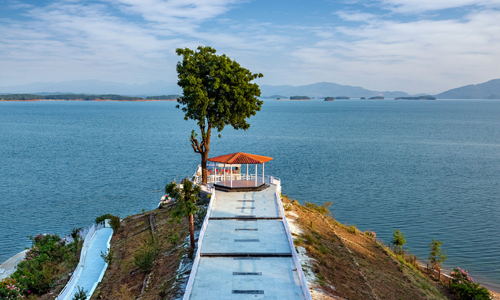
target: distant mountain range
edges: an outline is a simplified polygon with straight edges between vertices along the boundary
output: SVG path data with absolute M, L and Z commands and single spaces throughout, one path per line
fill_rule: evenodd
M 279 86 L 261 85 L 260 88 L 262 93 L 262 97 L 271 97 L 277 95 L 281 95 L 287 97 L 297 95 L 306 95 L 310 97 L 323 97 L 330 96 L 334 97 L 343 96 L 347 96 L 353 98 L 383 96 L 387 98 L 404 97 L 411 96 L 407 93 L 400 91 L 388 92 L 390 91 L 381 92 L 368 90 L 361 87 L 352 86 L 326 82 L 312 84 L 300 86 L 283 85 Z
M 446 91 L 435 96 L 438 99 L 500 99 L 500 79 L 495 79 L 484 83 L 472 85 L 468 85 Z
M 111 82 L 95 80 L 81 80 L 77 81 L 73 81 L 54 83 L 45 83 L 41 82 L 14 86 L 8 86 L 0 87 L 0 93 L 5 94 L 49 94 L 67 93 L 86 94 L 113 94 L 143 97 L 161 95 L 178 94 L 182 94 L 182 90 L 178 87 L 176 83 L 170 83 L 163 81 L 156 81 L 145 84 L 131 84 Z M 428 94 L 421 94 L 411 95 L 402 91 L 374 91 L 355 86 L 343 85 L 326 82 L 312 84 L 299 86 L 283 85 L 276 86 L 266 85 L 260 85 L 261 93 L 262 97 L 278 98 L 282 98 L 299 95 L 305 95 L 311 97 L 334 97 L 345 96 L 353 98 L 382 96 L 386 99 L 392 99 L 398 97 L 403 97 L 427 95 Z M 438 99 L 500 99 L 500 79 L 495 79 L 484 83 L 473 85 L 469 85 L 449 90 L 434 96 Z

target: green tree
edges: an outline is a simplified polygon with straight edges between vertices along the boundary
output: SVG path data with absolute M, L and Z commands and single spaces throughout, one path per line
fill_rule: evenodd
M 165 192 L 168 194 L 174 199 L 175 199 L 177 204 L 171 214 L 172 218 L 179 221 L 182 217 L 186 217 L 189 219 L 189 223 L 190 239 L 191 247 L 194 251 L 195 246 L 194 233 L 194 219 L 193 215 L 197 212 L 197 208 L 195 204 L 199 194 L 201 190 L 199 186 L 195 185 L 189 180 L 184 180 L 182 189 L 179 188 L 175 183 L 171 183 L 165 187 Z
M 393 239 L 391 240 L 391 244 L 393 244 L 395 248 L 395 252 L 398 254 L 400 254 L 403 252 L 402 247 L 406 244 L 406 240 L 404 236 L 404 232 L 401 232 L 398 228 L 395 232 L 393 229 Z
M 177 55 L 184 57 L 177 63 L 178 84 L 183 90 L 183 95 L 177 99 L 178 103 L 177 108 L 183 105 L 182 110 L 185 114 L 185 120 L 194 119 L 201 130 L 201 141 L 193 129 L 190 140 L 194 152 L 201 154 L 202 178 L 202 183 L 207 184 L 207 171 L 206 164 L 210 147 L 211 130 L 216 128 L 219 133 L 229 124 L 235 129 L 247 130 L 250 126 L 246 119 L 256 114 L 261 108 L 263 102 L 257 98 L 261 93 L 258 85 L 250 81 L 264 76 L 260 73 L 252 73 L 225 55 L 217 55 L 216 50 L 210 47 L 199 46 L 196 51 L 186 48 L 176 50 Z
M 442 243 L 442 241 L 437 241 L 433 239 L 431 240 L 433 241 L 429 244 L 430 250 L 430 255 L 428 259 L 428 261 L 430 265 L 433 269 L 438 271 L 439 277 L 438 277 L 440 280 L 441 267 L 441 263 L 442 265 L 443 261 L 447 260 L 447 256 L 444 250 L 441 249 Z

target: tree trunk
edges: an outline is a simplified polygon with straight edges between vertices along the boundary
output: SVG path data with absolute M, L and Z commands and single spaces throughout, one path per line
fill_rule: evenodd
M 189 223 L 190 239 L 191 247 L 194 251 L 195 247 L 194 228 L 194 219 L 193 215 L 189 215 Z
M 208 181 L 207 163 L 208 156 L 208 152 L 207 149 L 204 153 L 200 153 L 201 155 L 202 160 L 201 164 L 202 170 L 202 183 L 206 185 Z

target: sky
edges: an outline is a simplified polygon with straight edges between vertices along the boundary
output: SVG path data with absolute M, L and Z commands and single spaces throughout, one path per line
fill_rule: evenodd
M 476 84 L 500 77 L 500 0 L 333 0 L 329 1 L 309 0 L 244 0 L 51 0 L 0 0 L 0 87 L 37 82 L 57 82 L 88 79 L 138 84 L 162 80 L 173 84 L 177 80 L 175 68 L 179 58 L 175 53 L 176 48 L 195 48 L 201 45 L 214 47 L 219 54 L 225 54 L 252 72 L 265 74 L 257 83 L 271 85 L 302 85 L 320 82 L 332 82 L 345 85 L 361 86 L 370 90 L 436 94 L 449 89 L 469 84 Z

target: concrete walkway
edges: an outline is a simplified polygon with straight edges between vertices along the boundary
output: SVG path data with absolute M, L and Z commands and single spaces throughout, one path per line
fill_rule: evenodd
M 25 258 L 26 252 L 29 250 L 25 250 L 21 252 L 12 257 L 0 265 L 0 281 L 8 277 L 17 270 L 17 265 Z
M 89 245 L 82 272 L 73 289 L 67 294 L 71 297 L 68 299 L 72 299 L 74 294 L 78 291 L 78 287 L 80 287 L 87 291 L 89 296 L 90 296 L 95 284 L 103 278 L 101 277 L 107 266 L 102 257 L 100 252 L 105 253 L 107 252 L 108 243 L 112 237 L 113 231 L 111 228 L 107 227 L 96 231 Z
M 230 193 L 218 192 L 213 204 L 207 228 L 201 248 L 201 257 L 197 270 L 190 299 L 194 300 L 209 299 L 219 299 L 223 300 L 236 299 L 266 299 L 281 300 L 304 299 L 299 277 L 295 266 L 283 223 L 275 197 L 276 187 L 272 185 L 265 190 L 258 192 L 236 192 Z

